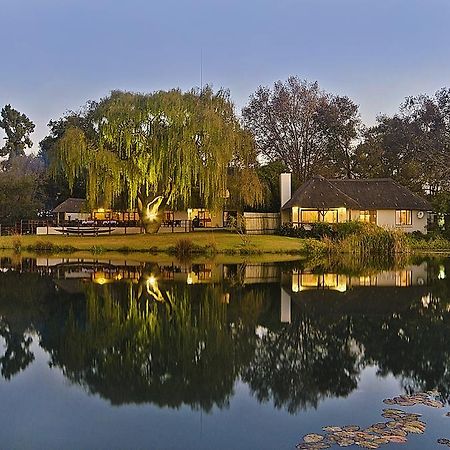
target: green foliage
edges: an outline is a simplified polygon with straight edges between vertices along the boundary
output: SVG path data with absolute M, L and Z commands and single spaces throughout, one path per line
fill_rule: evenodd
M 70 253 L 75 251 L 75 247 L 68 245 L 57 245 L 49 241 L 43 240 L 39 240 L 34 245 L 30 245 L 26 246 L 26 249 L 33 252 L 37 254 L 49 254 L 66 253 Z
M 13 226 L 22 219 L 32 219 L 37 218 L 38 211 L 43 207 L 43 194 L 41 188 L 41 181 L 43 177 L 43 172 L 36 157 L 15 157 L 10 161 L 6 170 L 0 172 L 0 224 L 7 226 Z
M 187 239 L 180 239 L 175 243 L 175 247 L 174 249 L 175 253 L 179 258 L 184 259 L 185 259 L 190 256 L 195 252 L 196 248 L 196 247 L 192 241 L 193 240 Z
M 316 257 L 318 256 L 327 254 L 328 250 L 328 243 L 320 240 L 310 238 L 306 238 L 304 242 L 305 247 L 305 254 L 310 257 Z
M 321 245 L 316 246 L 317 254 L 322 254 L 325 248 L 329 254 L 338 253 L 346 253 L 354 255 L 356 257 L 371 257 L 375 256 L 388 257 L 409 251 L 408 241 L 404 233 L 394 230 L 390 230 L 367 223 L 357 221 L 334 224 L 319 222 L 310 224 L 308 228 L 303 227 L 293 227 L 292 224 L 285 224 L 280 228 L 279 233 L 286 236 L 308 239 L 310 248 L 306 251 L 312 254 L 315 252 L 315 244 L 311 244 L 315 240 L 317 242 L 321 241 Z
M 450 191 L 450 169 L 448 163 L 450 156 L 450 89 L 444 88 L 436 92 L 434 96 L 422 95 L 407 98 L 400 106 L 399 112 L 393 116 L 381 115 L 376 126 L 369 128 L 357 150 L 358 172 L 362 177 L 392 177 L 404 185 L 420 193 L 426 185 L 432 195 Z
M 351 234 L 339 241 L 334 250 L 339 252 L 348 253 L 359 257 L 363 257 L 377 255 L 389 257 L 397 254 L 409 252 L 409 247 L 404 233 L 400 231 L 386 229 L 370 224 L 365 224 L 364 228 L 355 234 Z
M 139 94 L 115 91 L 99 102 L 90 104 L 87 113 L 91 122 L 90 131 L 76 125 L 67 127 L 53 145 L 52 166 L 54 173 L 64 172 L 71 189 L 79 177 L 86 176 L 86 193 L 90 204 L 106 206 L 122 196 L 126 196 L 129 208 L 133 206 L 139 193 L 145 196 L 162 195 L 166 204 L 171 206 L 187 204 L 197 189 L 204 206 L 213 209 L 222 205 L 226 195 L 228 170 L 232 167 L 237 171 L 252 172 L 253 141 L 249 135 L 241 129 L 227 91 L 213 92 L 209 87 L 201 91 L 192 91 L 184 93 L 179 90 L 161 91 L 150 94 Z M 250 186 L 245 190 L 245 202 L 258 199 L 257 190 Z
M 29 135 L 34 131 L 35 125 L 27 116 L 14 109 L 8 104 L 3 107 L 0 113 L 0 126 L 4 131 L 6 135 L 6 141 L 4 146 L 0 150 L 0 157 L 8 156 L 8 161 L 16 157 L 25 155 L 24 149 L 32 147 L 32 142 Z
M 13 240 L 12 246 L 15 253 L 20 253 L 22 248 L 22 243 L 20 237 L 16 236 L 15 236 Z
M 440 251 L 450 251 L 450 241 L 444 237 L 438 235 L 432 236 L 425 235 L 425 236 L 416 236 L 408 236 L 407 239 L 409 246 L 413 249 L 421 250 Z
M 300 227 L 296 227 L 291 223 L 282 224 L 279 230 L 279 234 L 285 236 L 303 238 L 316 238 L 314 239 L 328 238 L 332 240 L 340 240 L 350 235 L 362 232 L 367 228 L 365 223 L 354 221 L 346 222 L 334 224 L 323 222 L 318 222 L 310 224 L 306 227 L 302 225 Z

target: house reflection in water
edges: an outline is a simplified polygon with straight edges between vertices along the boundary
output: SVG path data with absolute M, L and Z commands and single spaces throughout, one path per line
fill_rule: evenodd
M 427 264 L 423 263 L 418 266 L 408 266 L 400 270 L 392 271 L 384 271 L 374 274 L 359 276 L 332 273 L 320 274 L 302 271 L 293 270 L 292 276 L 291 291 L 297 293 L 306 290 L 315 289 L 332 290 L 340 292 L 344 292 L 353 287 L 362 287 L 366 286 L 375 287 L 399 287 L 422 286 L 427 284 Z
M 308 270 L 293 270 L 292 272 L 283 274 L 281 286 L 281 322 L 290 323 L 291 319 L 292 301 L 299 305 L 306 304 L 322 310 L 325 313 L 329 312 L 356 313 L 372 312 L 376 313 L 393 311 L 397 309 L 408 308 L 413 299 L 425 299 L 428 293 L 428 269 L 427 262 L 417 265 L 409 265 L 399 270 L 383 271 L 358 276 L 354 275 L 334 273 L 318 273 Z
M 406 308 L 413 298 L 422 299 L 422 303 L 427 303 L 429 277 L 427 262 L 417 265 L 409 265 L 399 270 L 375 272 L 369 271 L 361 275 L 337 273 L 319 273 L 306 269 L 283 270 L 279 264 L 261 263 L 253 263 L 217 264 L 212 262 L 198 263 L 171 261 L 164 262 L 112 261 L 100 259 L 84 260 L 55 258 L 50 260 L 41 258 L 36 261 L 36 269 L 52 276 L 59 288 L 74 293 L 83 291 L 83 285 L 86 281 L 101 284 L 120 282 L 138 283 L 141 278 L 152 274 L 161 282 L 192 285 L 203 284 L 216 284 L 222 286 L 223 303 L 229 304 L 233 299 L 237 288 L 246 286 L 250 288 L 259 284 L 280 286 L 280 297 L 275 300 L 280 306 L 280 322 L 291 323 L 291 315 L 295 309 L 302 308 L 305 303 L 320 309 L 325 313 L 338 310 L 347 313 L 392 311 L 398 308 Z M 440 270 L 439 277 L 445 277 L 444 271 Z M 293 301 L 297 304 L 294 309 Z

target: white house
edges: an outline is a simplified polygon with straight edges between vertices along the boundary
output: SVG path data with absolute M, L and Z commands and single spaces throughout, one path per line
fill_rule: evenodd
M 292 222 L 294 226 L 318 222 L 336 223 L 340 222 L 357 221 L 370 222 L 386 228 L 397 228 L 408 232 L 419 231 L 426 234 L 428 213 L 432 208 L 429 202 L 389 178 L 377 179 L 326 179 L 320 176 L 316 176 L 302 184 L 298 190 L 291 196 L 291 174 L 282 174 L 280 179 L 281 187 L 281 219 L 282 223 Z

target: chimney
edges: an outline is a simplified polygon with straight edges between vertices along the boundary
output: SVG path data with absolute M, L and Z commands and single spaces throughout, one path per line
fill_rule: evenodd
M 281 173 L 280 176 L 280 192 L 281 202 L 280 209 L 291 197 L 291 173 Z

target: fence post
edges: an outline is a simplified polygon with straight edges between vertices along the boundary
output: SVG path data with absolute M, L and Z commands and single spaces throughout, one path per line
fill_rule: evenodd
M 21 218 L 20 225 L 20 235 L 24 234 L 23 233 L 23 221 Z

